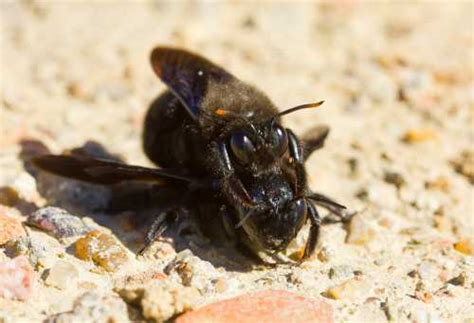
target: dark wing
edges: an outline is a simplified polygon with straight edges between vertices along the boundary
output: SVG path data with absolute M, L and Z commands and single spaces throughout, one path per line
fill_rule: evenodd
M 304 160 L 307 160 L 312 153 L 317 150 L 323 147 L 330 130 L 328 126 L 324 125 L 319 125 L 307 131 L 303 136 L 301 140 L 303 148 L 303 152 Z
M 92 183 L 108 185 L 130 180 L 145 181 L 163 185 L 170 184 L 189 184 L 195 182 L 195 179 L 180 175 L 172 170 L 154 169 L 144 167 L 128 165 L 107 160 L 75 155 L 44 155 L 35 157 L 31 160 L 34 165 L 43 170 L 60 176 Z
M 200 107 L 202 100 L 206 94 L 207 88 L 210 82 L 227 82 L 235 78 L 232 75 L 223 69 L 204 58 L 184 50 L 176 49 L 165 47 L 157 47 L 152 51 L 151 58 L 151 63 L 154 70 L 157 75 L 170 89 L 172 93 L 176 95 L 188 111 L 192 118 L 197 119 L 200 113 Z

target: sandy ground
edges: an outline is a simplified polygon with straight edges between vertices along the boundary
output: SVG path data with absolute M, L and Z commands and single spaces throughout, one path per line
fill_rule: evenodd
M 35 272 L 34 294 L 25 301 L 0 300 L 0 322 L 39 321 L 58 313 L 70 311 L 76 298 L 88 291 L 114 295 L 124 281 L 149 270 L 166 271 L 171 280 L 200 290 L 196 306 L 255 290 L 285 289 L 313 298 L 323 298 L 334 307 L 336 321 L 386 321 L 445 322 L 474 321 L 474 261 L 472 248 L 474 232 L 474 199 L 473 4 L 432 2 L 383 5 L 375 2 L 339 1 L 329 4 L 279 2 L 254 5 L 248 2 L 220 3 L 142 2 L 11 2 L 1 2 L 1 44 L 0 187 L 13 187 L 24 201 L 38 205 L 59 205 L 78 215 L 56 190 L 39 198 L 33 179 L 25 170 L 19 156 L 21 139 L 31 138 L 41 141 L 56 153 L 94 139 L 130 163 L 150 166 L 141 149 L 142 120 L 150 101 L 165 88 L 151 70 L 148 56 L 153 47 L 160 44 L 179 46 L 199 52 L 266 92 L 280 109 L 324 99 L 324 109 L 285 116 L 285 124 L 300 134 L 315 124 L 328 124 L 332 131 L 324 149 L 313 156 L 307 164 L 311 188 L 326 193 L 359 213 L 348 227 L 333 225 L 324 227 L 317 255 L 299 268 L 236 269 L 232 259 L 222 260 L 223 254 L 233 254 L 202 242 L 198 248 L 190 238 L 174 244 L 157 243 L 156 253 L 135 259 L 132 252 L 137 250 L 144 231 L 134 232 L 126 222 L 127 215 L 113 219 L 99 212 L 81 211 L 89 225 L 114 234 L 123 242 L 131 261 L 113 273 L 100 272 L 89 262 L 78 260 L 67 244 L 31 228 L 30 237 L 45 249 L 47 262 Z M 78 274 L 68 287 L 47 285 L 47 270 L 61 260 L 73 265 Z M 176 252 L 190 248 L 197 258 L 185 251 L 179 255 L 195 270 L 187 281 L 173 267 Z M 86 206 L 96 206 L 102 191 L 92 187 L 90 193 L 79 193 Z M 3 211 L 23 220 L 34 207 L 23 208 L 3 206 Z M 0 261 L 9 259 L 0 250 Z

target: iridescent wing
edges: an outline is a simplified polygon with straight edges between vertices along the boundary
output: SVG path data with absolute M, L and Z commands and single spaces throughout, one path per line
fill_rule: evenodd
M 178 97 L 180 101 L 185 107 L 192 118 L 197 120 L 201 111 L 201 103 L 206 94 L 209 84 L 213 82 L 218 83 L 228 82 L 236 78 L 222 68 L 202 57 L 187 51 L 165 47 L 157 47 L 152 51 L 151 58 L 151 63 L 154 70 L 158 77 L 168 86 L 172 93 Z

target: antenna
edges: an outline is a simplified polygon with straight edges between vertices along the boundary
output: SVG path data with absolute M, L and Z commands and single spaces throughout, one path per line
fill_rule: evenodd
M 324 100 L 316 103 L 312 103 L 300 105 L 280 112 L 273 117 L 274 118 L 282 116 L 288 114 L 292 113 L 299 110 L 312 108 L 316 108 L 322 105 L 325 101 Z

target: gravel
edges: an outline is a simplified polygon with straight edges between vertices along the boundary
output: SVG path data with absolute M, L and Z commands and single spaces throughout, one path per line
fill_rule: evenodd
M 27 1 L 1 3 L 1 27 L 0 208 L 0 235 L 0 321 L 13 322 L 129 321 L 174 319 L 187 310 L 182 319 L 201 317 L 216 321 L 230 316 L 237 307 L 264 303 L 254 322 L 267 317 L 266 304 L 288 298 L 283 308 L 303 309 L 321 304 L 322 313 L 328 322 L 392 321 L 453 322 L 474 320 L 472 296 L 474 284 L 473 126 L 473 4 L 468 2 L 373 3 L 360 1 L 251 3 L 247 2 L 82 2 L 72 3 Z M 170 228 L 142 257 L 136 255 L 144 240 L 148 223 L 158 214 L 156 210 L 125 212 L 114 216 L 105 208 L 113 192 L 107 188 L 68 180 L 33 170 L 27 158 L 50 152 L 86 153 L 138 165 L 152 166 L 142 151 L 141 136 L 143 119 L 150 102 L 165 88 L 151 70 L 148 56 L 153 46 L 166 44 L 191 49 L 226 67 L 240 79 L 258 85 L 281 109 L 325 99 L 323 108 L 284 116 L 284 123 L 299 135 L 316 126 L 327 124 L 331 130 L 324 147 L 307 161 L 309 187 L 334 198 L 358 213 L 349 224 L 331 224 L 323 226 L 315 256 L 299 266 L 261 267 L 226 246 L 212 244 L 185 229 L 182 223 Z M 274 310 L 272 320 L 284 319 L 286 314 Z M 292 246 L 298 251 L 305 238 L 303 234 Z M 77 240 L 84 248 L 76 254 Z

